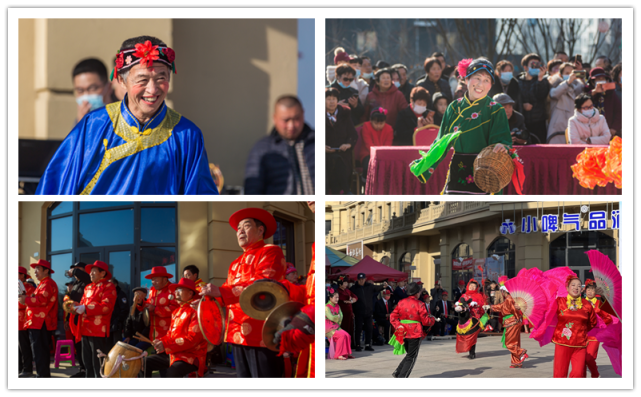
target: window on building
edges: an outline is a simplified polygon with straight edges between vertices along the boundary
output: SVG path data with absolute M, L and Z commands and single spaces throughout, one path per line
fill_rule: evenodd
M 602 232 L 596 231 L 576 231 L 563 234 L 550 243 L 549 254 L 550 269 L 562 266 L 567 266 L 571 268 L 583 282 L 586 278 L 595 278 L 589 270 L 591 266 L 588 257 L 585 252 L 592 249 L 596 249 L 609 257 L 616 264 L 616 240 L 612 237 Z
M 473 276 L 473 266 L 463 262 L 468 259 L 473 257 L 473 250 L 468 244 L 462 243 L 455 247 L 455 248 L 452 252 L 452 285 L 456 286 L 459 280 L 463 280 L 466 284 Z M 463 265 L 465 268 L 455 270 L 454 265 L 455 261 Z
M 273 244 L 277 245 L 282 249 L 286 262 L 295 263 L 295 234 L 294 223 L 288 220 L 275 216 L 277 224 L 277 230 L 273 237 Z
M 373 211 L 371 208 L 368 212 L 367 225 L 371 225 L 373 222 Z
M 388 203 L 387 205 L 388 215 L 388 219 L 391 219 L 392 217 L 392 208 L 391 203 Z
M 440 256 L 436 256 L 434 257 L 433 257 L 435 273 L 434 278 L 435 282 L 437 282 L 441 279 L 442 275 L 441 270 L 441 260 Z
M 329 235 L 332 229 L 331 226 L 331 220 L 326 220 L 325 223 L 325 235 Z
M 405 252 L 400 258 L 399 262 L 399 266 L 398 270 L 404 272 L 408 273 L 410 272 L 410 268 L 412 261 L 412 254 L 409 252 Z
M 515 267 L 515 245 L 512 241 L 505 237 L 499 237 L 492 242 L 488 247 L 487 252 L 487 256 L 489 257 L 493 255 L 503 256 L 504 258 L 505 274 L 508 278 L 512 278 L 516 276 Z
M 355 230 L 356 228 L 356 218 L 357 217 L 353 216 L 351 218 L 351 230 Z
M 361 215 L 361 227 L 366 225 L 366 223 L 365 212 L 362 212 Z
M 377 221 L 380 222 L 382 221 L 383 217 L 383 208 L 384 207 L 380 206 L 378 208 L 378 217 Z

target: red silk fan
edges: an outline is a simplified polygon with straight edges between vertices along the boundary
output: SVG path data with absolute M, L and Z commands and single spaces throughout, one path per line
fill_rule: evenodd
M 506 281 L 505 286 L 514 300 L 515 304 L 535 327 L 539 325 L 543 321 L 548 305 L 548 301 L 545 293 L 536 281 L 523 277 L 516 277 Z
M 571 275 L 576 277 L 576 273 L 575 273 L 568 267 L 564 266 L 560 266 L 543 272 L 543 276 L 554 283 L 557 287 L 557 297 L 567 297 L 567 290 L 565 284 L 567 276 Z
M 586 252 L 590 262 L 597 286 L 602 288 L 601 296 L 605 298 L 612 308 L 619 319 L 621 320 L 622 314 L 622 277 L 616 265 L 604 254 L 596 250 L 591 250 Z

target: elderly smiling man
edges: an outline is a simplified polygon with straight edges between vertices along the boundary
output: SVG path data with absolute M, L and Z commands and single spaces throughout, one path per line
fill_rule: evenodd
M 63 142 L 49 164 L 37 188 L 37 194 L 150 194 L 219 194 L 210 173 L 202 133 L 196 125 L 167 106 L 165 100 L 168 91 L 171 72 L 175 72 L 175 52 L 160 40 L 150 36 L 141 36 L 125 40 L 117 54 L 113 76 L 127 92 L 123 101 L 110 104 L 89 113 L 82 118 Z
M 265 321 L 251 318 L 242 309 L 239 302 L 242 291 L 257 280 L 268 279 L 279 281 L 283 280 L 286 267 L 286 263 L 281 248 L 272 244 L 265 244 L 264 239 L 271 237 L 276 232 L 277 224 L 271 213 L 259 208 L 246 208 L 233 213 L 229 220 L 230 226 L 236 231 L 238 243 L 244 252 L 241 256 L 231 263 L 225 283 L 220 287 L 210 284 L 203 287 L 201 295 L 211 298 L 220 298 L 228 310 L 227 327 L 225 334 L 225 342 L 231 344 L 236 366 L 237 377 L 283 377 L 284 362 L 282 357 L 277 357 L 278 353 L 266 348 L 262 338 L 262 329 Z

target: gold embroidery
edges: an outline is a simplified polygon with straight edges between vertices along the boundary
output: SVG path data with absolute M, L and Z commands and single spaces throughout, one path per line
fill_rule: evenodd
M 181 118 L 180 114 L 167 107 L 165 117 L 158 127 L 147 130 L 141 133 L 136 126 L 129 126 L 122 115 L 120 109 L 121 102 L 117 102 L 106 105 L 106 109 L 113 124 L 114 133 L 122 138 L 127 142 L 123 144 L 107 150 L 108 140 L 104 139 L 103 144 L 105 148 L 105 153 L 98 170 L 92 179 L 80 194 L 87 195 L 91 193 L 101 175 L 109 165 L 119 160 L 137 153 L 144 150 L 164 143 L 172 134 L 173 129 L 177 125 Z

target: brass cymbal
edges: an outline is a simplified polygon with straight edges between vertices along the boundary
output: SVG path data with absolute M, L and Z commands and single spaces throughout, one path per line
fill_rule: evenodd
M 277 332 L 285 327 L 304 306 L 301 302 L 291 301 L 282 304 L 272 311 L 267 317 L 263 326 L 262 332 L 263 342 L 267 348 L 273 351 L 279 351 L 273 341 L 276 333 Z
M 283 304 L 289 301 L 289 294 L 286 288 L 277 281 L 269 279 L 263 279 L 255 282 L 243 290 L 240 296 L 239 301 L 241 308 L 245 314 L 256 320 L 265 320 L 271 311 Z
M 145 327 L 149 326 L 150 322 L 150 312 L 148 307 L 145 307 L 142 312 L 142 316 Z

